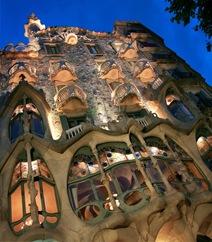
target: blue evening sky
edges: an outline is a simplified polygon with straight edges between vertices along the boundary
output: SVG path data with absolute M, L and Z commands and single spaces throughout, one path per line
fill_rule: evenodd
M 24 25 L 27 21 L 27 17 L 34 11 L 41 20 L 41 22 L 47 26 L 77 26 L 98 31 L 112 31 L 113 23 L 117 20 L 124 20 L 139 21 L 155 32 L 163 38 L 167 46 L 173 50 L 188 63 L 188 64 L 202 75 L 211 86 L 212 82 L 212 53 L 207 52 L 205 45 L 206 39 L 203 33 L 193 31 L 192 25 L 186 26 L 170 23 L 170 14 L 165 11 L 166 4 L 165 0 L 106 0 L 102 1 L 94 0 L 0 0 L 0 48 L 3 48 L 7 43 L 11 42 L 15 43 L 28 41 L 24 36 Z

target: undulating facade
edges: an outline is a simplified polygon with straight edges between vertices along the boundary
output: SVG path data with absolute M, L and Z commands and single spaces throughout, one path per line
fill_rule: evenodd
M 91 31 L 77 27 L 46 27 L 33 13 L 24 27 L 29 43 L 8 44 L 0 53 L 0 216 L 0 241 L 61 242 L 180 242 L 211 241 L 212 237 L 212 172 L 212 98 L 211 89 L 200 75 L 170 49 L 165 46 L 163 39 L 138 22 L 116 22 L 111 33 Z

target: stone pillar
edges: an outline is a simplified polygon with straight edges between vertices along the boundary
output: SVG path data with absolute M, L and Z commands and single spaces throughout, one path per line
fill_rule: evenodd
M 151 193 L 151 197 L 152 196 L 158 195 L 157 194 L 152 184 L 145 171 L 143 167 L 144 167 L 143 163 L 143 161 L 141 165 L 141 163 L 140 159 L 139 161 L 135 154 L 135 152 L 131 143 L 129 143 L 128 146 L 130 149 L 133 155 L 136 162 L 136 165 L 138 169 L 142 175 L 144 179 L 144 181 L 146 184 Z
M 158 171 L 164 184 L 165 184 L 167 192 L 169 192 L 174 191 L 173 187 L 170 184 L 167 179 L 162 172 L 158 164 L 157 160 L 153 157 L 142 136 L 140 130 L 136 127 L 134 125 L 133 129 L 130 130 L 132 133 L 136 135 L 140 142 L 144 147 L 146 149 L 149 156 L 153 164 Z
M 97 147 L 91 146 L 92 151 L 97 161 L 102 177 L 102 182 L 106 189 L 108 193 L 110 201 L 114 210 L 118 209 L 117 208 L 117 206 L 114 198 L 112 193 L 110 189 L 110 185 L 109 184 L 110 180 L 108 176 L 104 171 L 101 163 L 98 156 L 98 152 L 96 148 Z
M 30 210 L 31 216 L 33 223 L 33 225 L 39 224 L 38 215 L 38 208 L 36 202 L 36 197 L 38 192 L 37 191 L 35 188 L 34 181 L 34 176 L 32 168 L 31 159 L 31 151 L 32 147 L 30 143 L 26 143 L 25 148 L 27 154 L 28 172 L 27 183 L 30 195 L 31 204 L 30 205 Z

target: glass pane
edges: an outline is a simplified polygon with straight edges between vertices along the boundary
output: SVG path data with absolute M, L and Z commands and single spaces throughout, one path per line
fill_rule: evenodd
M 26 162 L 21 162 L 21 170 L 22 178 L 27 178 L 28 172 L 28 163 Z
M 31 162 L 32 167 L 32 171 L 33 170 L 35 174 L 33 175 L 38 176 L 39 174 L 38 165 L 38 161 L 36 160 Z
M 19 224 L 14 226 L 13 229 L 14 231 L 18 233 L 18 232 L 24 228 L 24 222 L 23 222 L 19 223 Z
M 134 205 L 138 203 L 142 200 L 143 196 L 142 195 L 139 191 L 132 191 L 125 195 L 124 200 L 125 203 L 130 206 Z
M 46 163 L 40 160 L 38 160 L 39 170 L 40 170 L 40 174 L 45 177 L 50 179 L 51 178 L 53 180 L 51 177 L 49 170 L 46 164 L 44 164 Z
M 56 199 L 55 190 L 54 186 L 51 185 L 43 181 L 42 182 L 43 190 L 43 194 L 45 205 L 46 212 L 51 213 L 56 213 L 58 212 L 57 203 Z
M 127 165 L 125 166 L 119 167 L 113 170 L 113 175 L 116 176 L 122 191 L 124 192 L 126 191 L 134 188 L 135 185 L 136 187 L 136 182 L 133 176 L 132 172 L 130 168 L 131 167 Z
M 30 206 L 31 202 L 30 195 L 27 183 L 24 183 L 24 189 L 25 201 L 25 205 L 26 213 L 30 213 Z
M 56 218 L 58 217 L 53 217 L 47 216 L 46 219 L 47 222 L 52 223 L 56 223 L 58 219 Z
M 72 196 L 72 200 L 74 208 L 76 208 L 81 207 L 81 206 L 86 204 L 87 203 L 95 201 L 94 193 L 93 192 L 90 181 L 86 181 L 72 186 L 71 189 Z
M 31 132 L 41 137 L 45 136 L 44 135 L 44 130 L 43 123 L 41 117 L 34 114 L 32 114 L 31 117 Z
M 153 165 L 151 161 L 146 161 L 145 164 L 145 169 L 147 174 L 152 182 L 160 182 L 162 181 L 160 175 L 157 170 L 157 169 L 153 167 Z
M 15 222 L 19 220 L 23 217 L 23 208 L 22 201 L 21 186 L 18 186 L 14 192 L 10 195 L 11 199 L 11 214 L 12 222 Z
M 23 134 L 23 122 L 20 116 L 16 117 L 15 119 L 11 120 L 10 125 L 10 137 L 11 141 L 13 141 L 18 137 Z
M 79 210 L 78 215 L 82 220 L 87 221 L 88 221 L 96 217 L 100 214 L 100 210 L 98 206 L 94 205 L 90 205 L 86 206 L 80 209 L 80 212 Z
M 20 163 L 18 163 L 15 168 L 13 173 L 11 186 L 13 186 L 15 183 L 16 185 L 16 183 L 21 177 L 21 167 Z

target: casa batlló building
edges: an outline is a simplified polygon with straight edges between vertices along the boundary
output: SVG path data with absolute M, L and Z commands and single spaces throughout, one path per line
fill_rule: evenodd
M 25 35 L 29 40 L 28 44 L 9 44 L 1 51 L 0 60 L 0 219 L 0 241 L 63 242 L 180 242 L 209 241 L 212 236 L 212 194 L 211 189 L 212 175 L 211 152 L 212 140 L 211 106 L 212 102 L 211 89 L 200 75 L 189 67 L 182 59 L 164 45 L 163 39 L 138 22 L 116 22 L 112 33 L 90 31 L 77 27 L 45 27 L 33 13 L 25 26 Z

